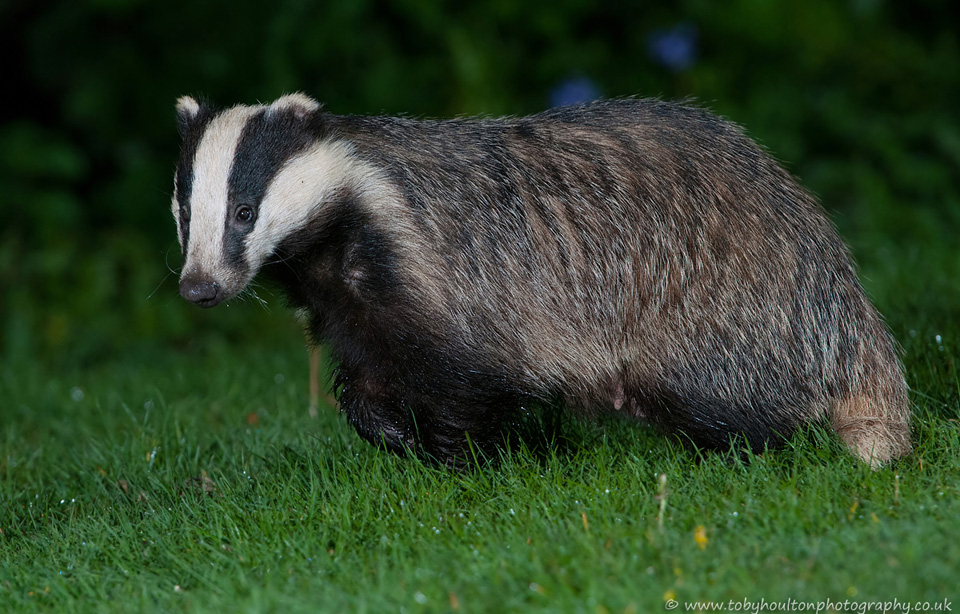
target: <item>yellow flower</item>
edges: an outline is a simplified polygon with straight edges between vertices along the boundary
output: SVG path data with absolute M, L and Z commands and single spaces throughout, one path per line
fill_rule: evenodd
M 694 534 L 694 538 L 700 550 L 705 550 L 708 540 L 705 527 L 702 524 L 696 527 Z

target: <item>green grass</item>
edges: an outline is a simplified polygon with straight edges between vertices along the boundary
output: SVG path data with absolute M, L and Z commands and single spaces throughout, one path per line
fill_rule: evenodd
M 12 611 L 190 611 L 194 612 L 431 611 L 660 611 L 664 600 L 795 599 L 935 600 L 958 597 L 960 462 L 956 410 L 936 401 L 936 390 L 917 400 L 916 455 L 875 473 L 845 454 L 831 434 L 816 428 L 794 439 L 792 448 L 739 463 L 718 454 L 699 455 L 648 429 L 621 422 L 567 425 L 569 445 L 538 455 L 525 450 L 507 452 L 501 464 L 459 474 L 381 453 L 359 440 L 332 410 L 310 420 L 305 407 L 306 360 L 303 352 L 257 349 L 246 354 L 170 355 L 148 366 L 118 361 L 81 374 L 9 369 L 2 384 L 8 391 L 0 463 L 0 602 Z M 706 531 L 702 550 L 694 536 L 699 525 Z M 667 475 L 663 495 L 656 476 Z
M 845 453 L 831 432 L 815 428 L 794 438 L 791 447 L 741 463 L 721 454 L 699 454 L 644 426 L 617 421 L 566 424 L 564 445 L 536 453 L 522 448 L 506 451 L 501 463 L 460 474 L 381 452 L 362 442 L 332 409 L 311 420 L 306 409 L 307 358 L 297 329 L 268 343 L 227 343 L 126 354 L 88 369 L 40 364 L 5 365 L 0 380 L 3 395 L 0 440 L 0 611 L 206 612 L 443 611 L 658 612 L 671 597 L 683 602 L 765 600 L 949 601 L 960 608 L 960 386 L 956 366 L 960 328 L 954 292 L 956 260 L 946 242 L 924 247 L 936 266 L 925 266 L 915 251 L 880 244 L 858 251 L 867 287 L 877 297 L 902 345 L 915 405 L 914 454 L 875 473 Z

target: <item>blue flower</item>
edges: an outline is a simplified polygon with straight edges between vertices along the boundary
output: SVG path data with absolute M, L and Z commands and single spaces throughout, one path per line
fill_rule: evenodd
M 650 32 L 646 39 L 648 56 L 656 62 L 674 72 L 680 72 L 692 67 L 696 60 L 698 32 L 696 26 L 687 22 L 682 22 L 669 29 L 658 29 Z
M 592 101 L 600 97 L 600 91 L 596 84 L 590 79 L 586 77 L 571 77 L 562 81 L 554 87 L 550 94 L 551 106 L 555 107 L 579 104 Z

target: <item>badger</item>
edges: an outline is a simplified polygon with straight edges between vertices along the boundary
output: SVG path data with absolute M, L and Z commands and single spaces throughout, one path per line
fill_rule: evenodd
M 781 443 L 804 424 L 827 422 L 856 456 L 875 467 L 910 451 L 908 391 L 894 339 L 858 281 L 850 254 L 820 204 L 738 126 L 696 106 L 653 99 L 617 99 L 553 109 L 527 117 L 433 120 L 331 114 L 307 95 L 293 93 L 268 104 L 219 109 L 189 96 L 177 100 L 177 114 L 182 143 L 172 202 L 183 259 L 179 290 L 184 299 L 207 309 L 241 294 L 261 270 L 308 319 L 311 338 L 328 345 L 337 363 L 333 383 L 342 411 L 361 437 L 391 450 L 458 465 L 476 451 L 496 450 L 518 415 L 534 406 L 559 402 L 579 415 L 613 414 L 643 419 L 704 448 L 729 448 L 734 440 L 754 449 Z

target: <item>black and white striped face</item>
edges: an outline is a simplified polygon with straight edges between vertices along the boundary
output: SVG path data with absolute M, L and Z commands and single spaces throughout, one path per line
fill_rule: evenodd
M 356 174 L 348 144 L 324 139 L 319 118 L 320 104 L 300 93 L 283 97 L 270 105 L 240 106 L 217 112 L 189 97 L 180 98 L 177 105 L 179 129 L 183 138 L 181 157 L 176 172 L 172 206 L 184 259 L 180 285 L 181 296 L 202 307 L 211 307 L 240 293 L 283 239 L 310 221 L 338 188 Z

